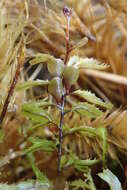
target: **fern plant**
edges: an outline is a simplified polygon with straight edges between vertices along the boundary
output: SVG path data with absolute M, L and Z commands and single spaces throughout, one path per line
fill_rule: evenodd
M 24 126 L 25 130 L 24 135 L 29 140 L 28 146 L 23 150 L 22 155 L 26 155 L 29 162 L 34 172 L 36 177 L 39 181 L 38 186 L 43 188 L 52 189 L 53 187 L 52 183 L 48 179 L 39 169 L 36 163 L 34 155 L 35 152 L 41 151 L 45 152 L 50 155 L 54 153 L 54 152 L 58 152 L 58 167 L 57 165 L 58 175 L 61 175 L 61 170 L 68 167 L 72 167 L 76 170 L 82 173 L 84 177 L 84 181 L 80 179 L 69 184 L 70 187 L 95 190 L 96 188 L 93 181 L 92 176 L 89 168 L 101 161 L 102 161 L 104 169 L 106 166 L 106 157 L 108 148 L 107 139 L 107 130 L 103 126 L 99 126 L 95 128 L 83 122 L 73 124 L 73 128 L 71 125 L 71 121 L 67 120 L 71 115 L 74 115 L 75 117 L 86 118 L 93 120 L 105 114 L 105 111 L 112 109 L 112 104 L 109 102 L 105 102 L 99 98 L 94 94 L 88 90 L 80 89 L 78 85 L 78 80 L 80 76 L 80 70 L 83 68 L 89 68 L 103 70 L 109 67 L 107 64 L 102 64 L 98 61 L 91 58 L 82 58 L 74 54 L 76 48 L 80 48 L 86 44 L 86 38 L 83 38 L 77 45 L 73 46 L 71 45 L 70 36 L 70 23 L 72 14 L 72 10 L 66 6 L 63 10 L 64 15 L 67 23 L 66 28 L 66 47 L 64 60 L 53 56 L 48 54 L 38 53 L 33 56 L 30 62 L 31 65 L 40 64 L 46 64 L 51 80 L 30 80 L 26 82 L 19 83 L 16 87 L 17 91 L 23 90 L 27 90 L 33 87 L 37 86 L 41 86 L 47 89 L 47 96 L 36 101 L 29 101 L 23 104 L 22 108 L 22 112 L 26 118 L 30 121 L 28 127 Z M 84 137 L 84 136 L 88 137 L 92 139 L 98 139 L 101 144 L 102 148 L 102 153 L 100 159 L 93 158 L 86 159 L 83 155 L 80 157 L 74 153 L 71 147 L 66 146 L 65 139 L 73 134 L 77 134 Z M 41 128 L 41 135 L 36 135 L 36 133 L 31 133 L 39 128 Z M 6 113 L 5 114 L 4 110 L 4 116 L 2 111 L 1 113 L 1 122 L 2 122 Z M 16 190 L 22 188 L 20 184 L 15 186 Z M 29 181 L 24 185 L 24 189 L 29 185 Z M 33 187 L 33 182 L 30 182 L 32 189 Z M 103 178 L 104 173 L 99 175 Z M 28 138 L 28 133 L 32 136 Z M 69 122 L 65 122 L 66 120 Z M 43 139 L 39 136 L 43 137 Z M 47 137 L 51 139 L 47 139 Z
M 58 172 L 62 171 L 61 170 L 61 159 L 62 151 L 63 133 L 64 119 L 65 115 L 69 112 L 76 112 L 82 115 L 82 114 L 88 116 L 88 115 L 92 118 L 96 117 L 98 112 L 98 116 L 104 113 L 95 106 L 99 106 L 105 109 L 111 109 L 112 107 L 111 103 L 107 102 L 103 102 L 101 99 L 97 98 L 94 94 L 89 91 L 76 89 L 75 86 L 78 80 L 81 68 L 87 68 L 104 69 L 108 67 L 107 65 L 103 64 L 101 64 L 97 61 L 92 59 L 86 58 L 79 58 L 78 56 L 74 56 L 70 57 L 70 54 L 73 49 L 73 48 L 70 43 L 70 36 L 69 32 L 70 28 L 70 21 L 72 12 L 70 8 L 64 7 L 63 12 L 67 22 L 66 37 L 66 50 L 65 57 L 64 61 L 60 59 L 58 59 L 48 54 L 44 54 L 40 53 L 34 56 L 34 58 L 29 62 L 33 65 L 40 63 L 47 64 L 47 67 L 49 72 L 52 77 L 53 78 L 49 81 L 32 81 L 34 82 L 28 81 L 28 82 L 24 84 L 20 84 L 18 87 L 19 89 L 23 87 L 26 88 L 36 85 L 46 85 L 47 87 L 48 93 L 52 96 L 53 100 L 53 101 L 50 106 L 54 106 L 59 109 L 60 113 L 60 121 L 57 122 L 52 119 L 49 113 L 41 109 L 36 103 L 35 107 L 34 108 L 32 103 L 32 107 L 33 113 L 37 114 L 38 112 L 38 117 L 34 119 L 37 121 L 39 118 L 44 117 L 46 122 L 52 123 L 56 122 L 55 123 L 59 130 L 58 156 Z M 68 100 L 70 96 L 78 96 L 82 98 L 83 102 L 81 103 L 77 102 L 74 106 L 74 102 L 71 109 L 69 110 L 70 109 L 65 110 L 66 105 Z M 28 104 L 24 106 L 23 107 L 23 111 L 26 116 L 29 116 L 30 103 L 28 106 Z M 31 114 L 30 117 L 32 117 Z M 85 102 L 87 101 L 88 103 Z

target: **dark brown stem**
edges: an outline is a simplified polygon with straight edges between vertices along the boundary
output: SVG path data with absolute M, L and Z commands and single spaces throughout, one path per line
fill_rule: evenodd
M 22 61 L 22 56 L 21 59 L 18 59 L 18 63 L 15 74 L 9 89 L 8 92 L 7 96 L 4 103 L 2 111 L 0 115 L 0 123 L 1 125 L 3 121 L 7 111 L 8 105 L 9 105 L 11 96 L 13 95 L 14 89 L 17 83 L 20 73 L 20 69 L 23 59 Z
M 61 170 L 61 163 L 62 149 L 63 135 L 63 131 L 62 130 L 63 126 L 64 114 L 64 110 L 65 98 L 63 94 L 61 102 L 61 110 L 60 117 L 59 132 L 59 140 L 58 155 L 58 174 L 60 174 Z

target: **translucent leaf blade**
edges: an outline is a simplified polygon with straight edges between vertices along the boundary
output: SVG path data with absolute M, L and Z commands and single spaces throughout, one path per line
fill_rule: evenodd
M 110 190 L 122 190 L 121 184 L 118 178 L 108 169 L 104 170 L 103 169 L 103 173 L 99 173 L 98 176 L 109 184 L 110 188 Z

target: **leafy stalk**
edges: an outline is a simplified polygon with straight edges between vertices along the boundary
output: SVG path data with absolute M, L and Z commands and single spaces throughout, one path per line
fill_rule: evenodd
M 58 175 L 61 171 L 61 163 L 62 149 L 63 133 L 62 128 L 63 128 L 64 112 L 65 99 L 65 95 L 62 95 L 61 102 L 61 113 L 59 127 L 59 140 L 58 155 Z M 63 12 L 67 21 L 66 37 L 66 52 L 65 57 L 64 64 L 66 64 L 69 56 L 70 50 L 70 18 L 72 13 L 71 9 L 67 8 L 69 7 L 64 7 Z

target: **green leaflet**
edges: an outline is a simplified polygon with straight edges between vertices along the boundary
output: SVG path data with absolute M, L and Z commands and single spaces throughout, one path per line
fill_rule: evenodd
M 66 66 L 63 73 L 63 79 L 67 90 L 68 89 L 69 90 L 70 89 L 72 85 L 76 84 L 77 81 L 79 77 L 79 70 L 76 68 L 72 66 Z
M 103 63 L 100 63 L 100 62 L 92 58 L 83 58 L 85 59 L 81 58 L 80 58 L 78 66 L 78 68 L 86 68 L 91 69 L 104 70 L 108 68 L 110 66 Z
M 94 183 L 91 173 L 91 170 L 89 168 L 88 172 L 84 173 L 84 175 L 87 179 L 89 187 L 90 190 L 97 190 Z
M 49 180 L 39 169 L 36 165 L 35 163 L 35 159 L 32 153 L 28 153 L 30 154 L 27 154 L 27 157 L 32 167 L 34 173 L 35 173 L 37 180 L 39 180 L 39 181 L 44 183 L 48 188 L 52 185 L 51 184 Z
M 53 152 L 56 148 L 56 143 L 50 140 L 42 139 L 31 137 L 30 136 L 29 140 L 32 144 L 32 146 L 26 149 L 25 150 L 25 154 L 32 153 L 36 151 L 42 150 L 48 152 Z
M 64 70 L 64 64 L 62 60 L 60 59 L 56 59 L 56 61 L 54 62 L 48 63 L 48 69 L 49 73 L 53 76 L 61 76 Z
M 79 190 L 77 189 L 87 190 L 85 189 L 90 190 L 97 190 L 93 181 L 93 180 L 90 169 L 87 168 L 86 173 L 85 171 L 84 175 L 86 179 L 85 180 L 79 179 L 74 181 L 69 185 L 75 188 L 72 189 L 74 190 Z
M 88 43 L 88 38 L 87 37 L 83 37 L 77 44 L 73 46 L 73 49 L 77 49 L 81 48 Z
M 108 151 L 107 135 L 107 131 L 106 128 L 102 127 L 95 128 L 87 126 L 78 126 L 80 127 L 76 127 L 65 129 L 64 131 L 64 135 L 66 135 L 78 132 L 79 133 L 84 136 L 85 135 L 89 137 L 96 138 L 94 137 L 99 137 L 100 141 L 101 139 L 102 145 L 102 160 L 104 168 L 106 165 L 106 158 Z
M 75 181 L 71 182 L 70 186 L 75 187 L 73 188 L 74 190 L 83 189 L 81 190 L 89 189 L 89 185 L 84 181 L 86 180 L 79 179 L 77 180 L 73 180 Z
M 23 114 L 27 117 L 35 124 L 40 124 L 38 123 L 45 124 L 49 122 L 52 122 L 52 119 L 48 112 L 43 109 L 44 108 L 39 107 L 39 103 L 35 104 L 37 103 L 25 103 L 24 105 L 23 103 L 22 110 Z
M 86 102 L 82 103 L 79 103 L 75 105 L 72 107 L 72 111 L 76 111 L 78 113 L 82 116 L 85 116 L 89 118 L 96 118 L 102 115 L 103 113 L 103 112 L 93 105 L 90 104 Z
M 77 95 L 89 102 L 99 106 L 103 107 L 107 109 L 112 109 L 113 105 L 109 102 L 105 102 L 100 99 L 101 98 L 96 97 L 96 95 L 95 94 L 90 92 L 91 91 L 83 90 L 78 90 L 73 93 L 73 94 Z
M 30 61 L 30 64 L 34 65 L 40 63 L 46 63 L 48 68 L 49 73 L 53 76 L 61 76 L 63 72 L 64 68 L 64 64 L 62 60 L 61 59 L 57 59 L 54 57 L 48 54 L 38 53 L 40 54 L 36 54 L 34 58 Z
M 48 86 L 48 92 L 55 98 L 57 102 L 60 102 L 63 94 L 64 92 L 63 84 L 61 78 L 57 77 L 54 77 L 50 82 Z
M 65 135 L 71 134 L 77 132 L 83 135 L 85 135 L 91 137 L 96 137 L 96 128 L 95 128 L 88 126 L 79 126 L 81 127 L 76 127 L 65 129 L 64 134 Z
M 30 80 L 28 81 L 19 83 L 16 88 L 16 90 L 26 90 L 33 87 L 38 86 L 46 86 L 50 83 L 49 82 L 48 80 L 36 80 L 32 81 L 34 80 Z
M 52 56 L 48 54 L 39 53 L 38 52 L 30 62 L 30 64 L 34 65 L 40 63 L 55 63 L 56 61 L 56 59 Z
M 107 166 L 106 165 L 106 158 L 108 151 L 107 135 L 107 131 L 106 128 L 102 127 L 98 127 L 100 128 L 97 128 L 97 134 L 101 140 L 102 142 L 102 148 L 103 152 L 102 155 L 103 167 Z
M 26 103 L 23 104 L 22 108 L 25 109 L 32 109 L 34 107 L 45 108 L 49 106 L 54 106 L 56 105 L 48 101 L 42 100 L 38 100 L 36 101 L 30 101 Z
M 92 58 L 81 58 L 77 56 L 72 56 L 69 61 L 68 64 L 68 66 L 73 66 L 77 68 L 82 69 L 86 68 L 91 69 L 104 70 L 108 68 L 109 66 L 109 65 L 102 63 L 102 64 L 98 61 Z
M 64 167 L 64 166 L 66 167 L 71 165 L 76 169 L 79 171 L 84 172 L 86 172 L 87 168 L 92 166 L 99 162 L 100 161 L 95 159 L 91 160 L 89 159 L 85 160 L 79 159 L 76 155 L 72 154 L 68 155 L 63 155 L 61 161 L 61 166 Z
M 88 160 L 83 160 L 76 158 L 74 160 L 74 168 L 78 170 L 78 171 L 85 172 L 86 171 L 86 167 L 89 167 L 94 165 L 98 163 L 99 161 L 100 160 L 92 159 L 94 160 L 86 159 Z
M 106 170 L 103 170 L 103 173 L 99 173 L 98 176 L 109 184 L 110 188 L 110 190 L 122 190 L 121 184 L 117 177 L 108 169 L 104 169 Z

